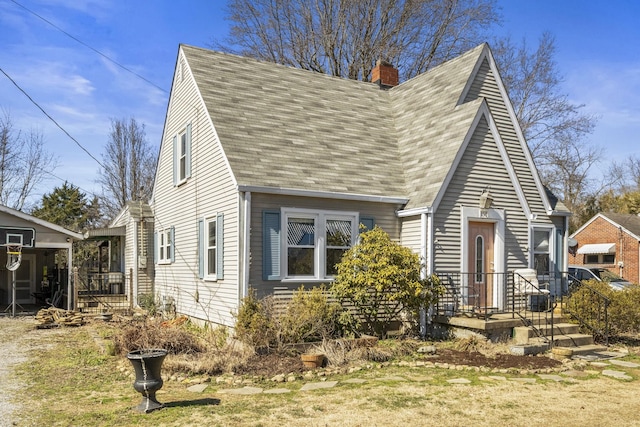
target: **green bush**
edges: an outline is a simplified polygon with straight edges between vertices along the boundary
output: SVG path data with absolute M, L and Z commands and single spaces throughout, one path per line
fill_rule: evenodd
M 158 305 L 156 299 L 152 293 L 143 293 L 138 295 L 138 303 L 140 307 L 147 311 L 150 316 L 155 316 L 158 312 Z
M 275 327 L 275 318 L 273 306 L 271 299 L 258 299 L 255 291 L 250 291 L 248 295 L 242 299 L 236 318 L 235 335 L 241 341 L 254 347 L 258 350 L 273 348 L 276 343 L 277 334 Z
M 603 331 L 608 320 L 609 334 L 614 335 L 624 333 L 640 333 L 640 286 L 633 285 L 621 290 L 614 290 L 605 282 L 591 280 L 585 281 L 582 285 L 572 292 L 567 301 L 567 310 L 579 321 L 592 325 Z M 606 312 L 601 298 L 594 297 L 594 291 L 609 300 Z
M 345 336 L 345 326 L 350 324 L 349 316 L 338 303 L 329 301 L 327 290 L 323 287 L 318 287 L 307 290 L 300 286 L 285 307 L 279 310 L 275 306 L 273 297 L 269 297 L 259 300 L 253 291 L 243 300 L 236 316 L 236 337 L 243 342 L 252 345 L 258 350 L 271 350 L 282 351 L 289 345 L 304 342 L 314 342 Z
M 342 308 L 338 303 L 331 303 L 328 298 L 326 290 L 323 286 L 306 290 L 302 286 L 295 292 L 292 299 L 288 305 L 286 311 L 278 320 L 279 325 L 283 339 L 283 343 L 294 343 L 319 341 L 339 336 L 339 329 L 338 322 Z
M 392 241 L 387 233 L 377 226 L 373 229 L 360 234 L 360 241 L 346 252 L 338 265 L 336 278 L 331 287 L 331 291 L 336 298 L 354 309 L 356 316 L 361 319 L 364 331 L 383 338 L 394 321 L 399 320 L 400 313 L 404 311 L 409 314 L 409 318 L 415 323 L 420 309 L 434 303 L 442 292 L 439 279 L 435 276 L 421 278 L 421 264 L 419 256 L 411 250 Z

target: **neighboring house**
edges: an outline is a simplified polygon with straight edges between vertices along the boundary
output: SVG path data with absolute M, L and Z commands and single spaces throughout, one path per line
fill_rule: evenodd
M 632 214 L 604 213 L 599 213 L 582 225 L 571 237 L 577 241 L 577 249 L 569 255 L 569 264 L 578 265 L 585 265 L 604 268 L 615 273 L 633 283 L 640 283 L 640 216 Z
M 16 283 L 15 303 L 21 306 L 34 305 L 46 306 L 48 301 L 60 307 L 72 307 L 73 290 L 71 277 L 68 273 L 72 268 L 73 253 L 72 246 L 74 241 L 82 240 L 83 236 L 52 223 L 4 206 L 0 205 L 0 244 L 15 243 L 22 244 L 20 264 L 15 271 Z M 7 250 L 4 246 L 0 252 L 0 269 L 4 271 L 0 275 L 0 305 L 10 305 L 13 301 L 13 272 L 7 269 Z
M 80 305 L 83 309 L 92 307 L 105 308 L 131 308 L 138 305 L 138 297 L 143 294 L 152 294 L 154 266 L 153 259 L 153 214 L 148 204 L 137 201 L 129 201 L 125 206 L 106 228 L 89 230 L 85 234 L 85 239 L 95 241 L 99 249 L 99 258 L 96 265 L 86 266 L 86 274 L 79 277 L 80 283 L 78 287 Z
M 241 299 L 253 288 L 259 295 L 286 294 L 302 285 L 329 284 L 342 253 L 356 242 L 360 225 L 382 227 L 393 239 L 414 250 L 426 261 L 426 272 L 452 277 L 448 285 L 468 303 L 505 310 L 510 283 L 504 273 L 533 266 L 542 276 L 566 271 L 568 211 L 543 188 L 488 45 L 484 44 L 421 75 L 398 85 L 397 71 L 386 64 L 377 64 L 371 83 L 344 79 L 184 45 L 179 49 L 158 162 L 152 202 L 157 236 L 155 288 L 159 302 L 173 304 L 177 312 L 210 322 L 232 325 Z

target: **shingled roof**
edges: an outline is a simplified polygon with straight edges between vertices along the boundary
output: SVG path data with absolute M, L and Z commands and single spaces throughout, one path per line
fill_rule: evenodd
M 381 90 L 377 84 L 333 77 L 318 73 L 194 47 L 182 44 L 181 48 L 201 94 L 235 178 L 239 185 L 411 199 L 411 206 L 430 206 L 448 173 L 478 110 L 481 100 L 459 105 L 458 100 L 485 46 L 481 45 L 461 56 L 388 90 Z
M 634 214 L 630 214 L 610 213 L 612 212 L 604 213 L 604 211 L 601 215 L 618 225 L 629 231 L 631 233 L 638 237 L 640 234 L 640 216 Z

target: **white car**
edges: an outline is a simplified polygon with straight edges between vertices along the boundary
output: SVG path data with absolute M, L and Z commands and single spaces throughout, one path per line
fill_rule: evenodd
M 631 283 L 613 273 L 606 269 L 597 267 L 575 266 L 569 266 L 568 269 L 569 277 L 571 285 L 575 286 L 585 280 L 594 280 L 602 282 L 606 282 L 615 290 L 621 290 L 631 285 Z

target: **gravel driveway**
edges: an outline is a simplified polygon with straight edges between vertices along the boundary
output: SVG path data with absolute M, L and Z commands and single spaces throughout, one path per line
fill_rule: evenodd
M 22 386 L 19 379 L 15 376 L 13 371 L 16 365 L 21 363 L 27 360 L 27 353 L 32 346 L 37 335 L 30 332 L 35 331 L 33 317 L 19 317 L 13 318 L 3 315 L 0 319 L 0 391 L 0 426 L 9 426 L 18 425 L 20 410 L 20 406 L 14 399 L 16 391 Z

